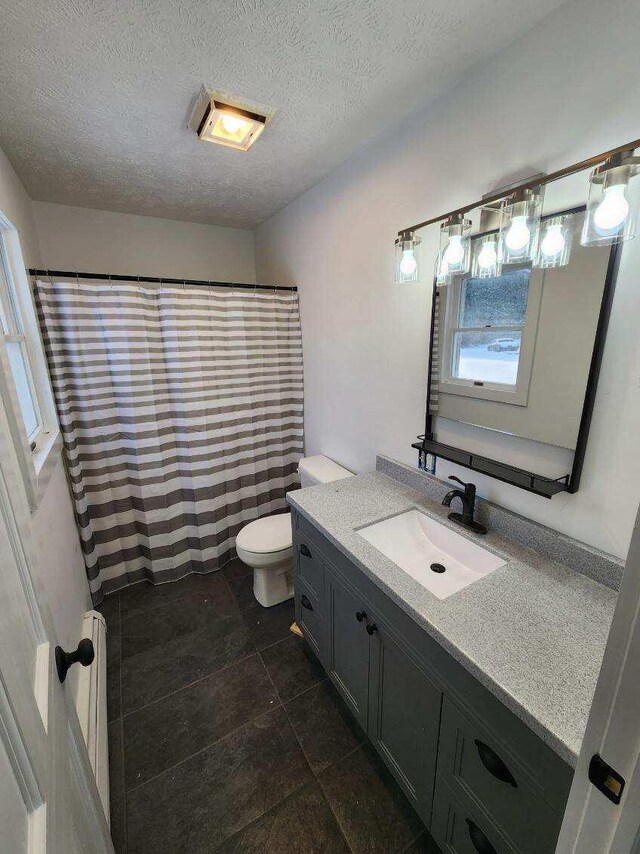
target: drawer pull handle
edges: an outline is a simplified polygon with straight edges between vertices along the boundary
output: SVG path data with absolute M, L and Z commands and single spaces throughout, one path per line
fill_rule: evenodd
M 468 827 L 468 831 L 471 842 L 478 854 L 497 854 L 496 850 L 482 831 L 470 818 L 465 818 Z
M 367 624 L 366 629 L 367 632 L 370 636 L 374 634 L 377 630 L 377 625 L 374 623 L 370 624 Z
M 357 621 L 362 623 L 364 619 L 365 620 L 367 616 L 366 612 L 362 611 L 360 611 L 355 614 Z
M 302 594 L 301 599 L 301 603 L 302 607 L 310 611 L 313 611 L 313 607 L 308 597 L 304 594 Z
M 517 789 L 517 783 L 514 777 L 502 759 L 487 745 L 476 738 L 474 742 L 478 751 L 480 759 L 486 770 L 499 780 L 508 784 Z
M 311 552 L 307 546 L 303 544 L 300 547 L 300 552 L 303 556 L 308 557 L 312 557 Z

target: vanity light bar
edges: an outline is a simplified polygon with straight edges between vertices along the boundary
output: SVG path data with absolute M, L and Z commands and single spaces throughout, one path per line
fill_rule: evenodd
M 454 210 L 413 225 L 398 232 L 398 236 L 402 239 L 407 235 L 429 225 L 437 223 L 454 216 L 463 215 L 474 209 L 503 199 L 519 190 L 533 189 L 545 185 L 561 178 L 599 165 L 615 155 L 631 152 L 635 149 L 640 147 L 640 138 L 630 142 L 543 176 L 533 177 L 522 183 L 511 187 L 507 193 L 504 189 L 486 196 L 479 200 Z

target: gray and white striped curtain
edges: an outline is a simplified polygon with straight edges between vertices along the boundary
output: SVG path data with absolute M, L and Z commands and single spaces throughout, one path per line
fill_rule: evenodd
M 154 288 L 123 284 L 37 281 L 36 289 L 38 309 L 59 414 L 86 566 L 95 603 L 104 593 L 144 578 L 157 582 L 175 580 L 191 572 L 204 573 L 221 567 L 232 555 L 236 535 L 243 524 L 262 515 L 286 508 L 285 491 L 294 485 L 303 443 L 303 390 L 301 334 L 297 294 L 271 291 L 238 291 L 204 288 Z

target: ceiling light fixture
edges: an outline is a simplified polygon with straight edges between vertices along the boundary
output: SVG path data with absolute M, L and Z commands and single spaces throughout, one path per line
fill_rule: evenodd
M 189 122 L 189 126 L 201 140 L 218 144 L 238 150 L 246 151 L 253 145 L 273 116 L 273 109 L 248 101 L 240 100 L 225 93 L 211 90 L 203 85 L 198 95 Z
M 197 131 L 200 139 L 244 151 L 250 148 L 262 132 L 266 124 L 267 117 L 217 100 L 211 100 L 205 111 Z

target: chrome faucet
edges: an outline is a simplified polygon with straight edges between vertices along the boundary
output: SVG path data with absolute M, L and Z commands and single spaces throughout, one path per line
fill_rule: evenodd
M 445 496 L 442 502 L 443 506 L 449 507 L 454 498 L 459 498 L 462 503 L 463 513 L 452 512 L 448 516 L 449 519 L 479 534 L 487 534 L 487 528 L 473 519 L 476 495 L 476 486 L 472 483 L 465 483 L 455 476 L 449 476 L 449 479 L 455 481 L 464 487 L 464 492 L 459 489 L 453 489 Z

